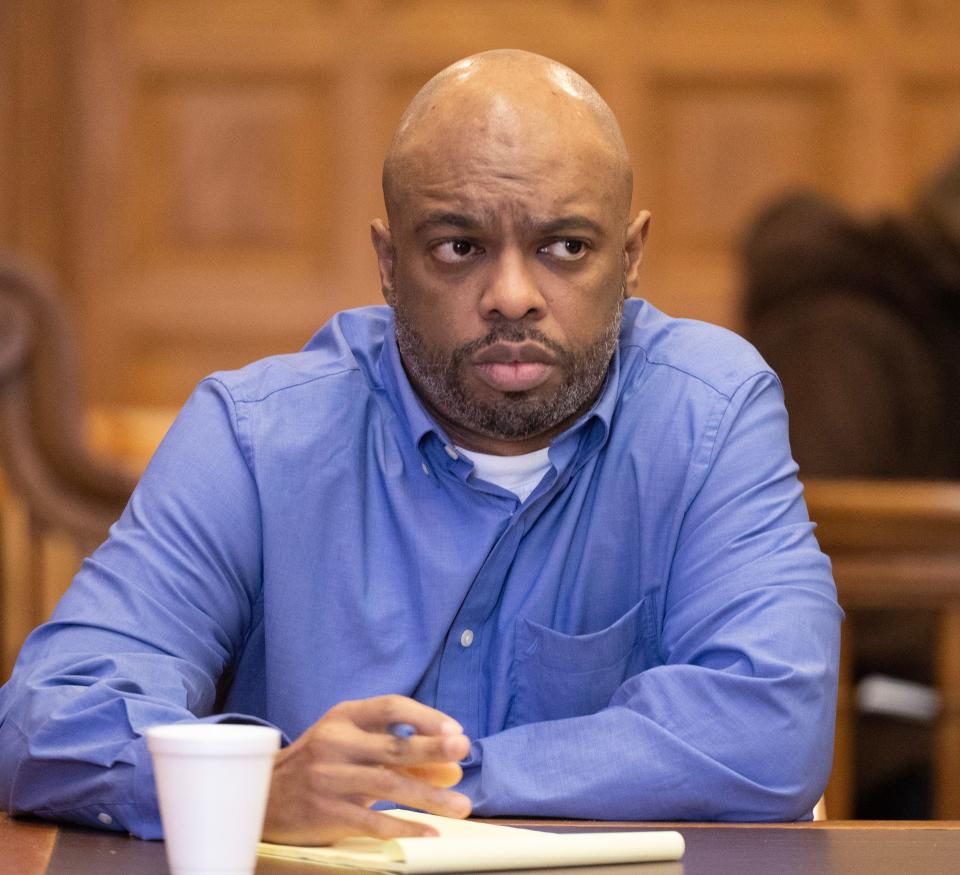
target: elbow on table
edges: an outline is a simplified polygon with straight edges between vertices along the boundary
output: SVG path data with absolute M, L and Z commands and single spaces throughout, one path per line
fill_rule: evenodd
M 715 808 L 711 819 L 735 822 L 790 822 L 810 819 L 815 805 L 824 792 L 832 767 L 834 723 L 828 713 L 808 722 L 796 719 L 776 730 L 767 728 L 748 737 L 742 737 L 723 753 L 716 751 L 713 792 L 705 796 Z
M 831 769 L 831 758 L 829 749 L 825 755 L 819 752 L 804 756 L 796 752 L 791 755 L 781 749 L 769 753 L 767 763 L 760 766 L 754 779 L 744 776 L 750 790 L 745 806 L 730 806 L 718 819 L 745 822 L 791 822 L 811 819 L 814 807 L 824 792 Z
M 786 823 L 812 819 L 814 809 L 823 792 L 823 787 L 818 783 L 795 788 L 767 789 L 758 793 L 752 810 L 736 811 L 720 819 L 735 822 Z
M 740 777 L 737 783 L 750 789 L 751 799 L 747 810 L 725 819 L 762 822 L 790 822 L 810 819 L 814 808 L 824 792 L 832 769 L 837 681 L 835 661 L 827 661 L 822 672 L 805 676 L 793 670 L 779 679 L 792 687 L 789 697 L 780 697 L 778 706 L 766 709 L 766 720 L 759 720 L 749 738 L 741 738 L 735 753 L 728 757 L 719 757 Z M 795 684 L 804 681 L 799 688 Z

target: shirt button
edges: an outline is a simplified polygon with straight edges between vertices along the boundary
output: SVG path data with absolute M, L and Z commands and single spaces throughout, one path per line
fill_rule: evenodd
M 455 461 L 459 459 L 459 456 L 455 449 L 450 445 L 445 445 L 444 448 L 445 451 L 450 458 Z
M 113 822 L 113 818 L 108 814 L 102 811 L 97 817 L 99 822 L 105 825 L 111 825 Z
M 467 648 L 471 646 L 474 640 L 474 635 L 473 630 L 467 629 L 462 632 L 460 639 L 460 643 L 462 647 Z

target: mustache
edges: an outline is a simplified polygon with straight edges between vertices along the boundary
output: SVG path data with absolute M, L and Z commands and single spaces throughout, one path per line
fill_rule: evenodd
M 546 348 L 556 355 L 558 359 L 566 359 L 569 355 L 568 350 L 538 329 L 521 324 L 503 323 L 494 326 L 486 335 L 462 345 L 456 349 L 453 355 L 454 359 L 458 363 L 464 359 L 472 356 L 481 350 L 498 342 L 521 343 L 531 341 L 535 342 Z

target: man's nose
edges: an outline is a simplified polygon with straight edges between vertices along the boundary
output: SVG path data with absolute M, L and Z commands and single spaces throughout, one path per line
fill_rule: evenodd
M 539 318 L 545 314 L 546 303 L 530 266 L 521 251 L 506 249 L 495 261 L 482 294 L 480 304 L 484 318 L 500 318 L 516 321 L 526 318 Z

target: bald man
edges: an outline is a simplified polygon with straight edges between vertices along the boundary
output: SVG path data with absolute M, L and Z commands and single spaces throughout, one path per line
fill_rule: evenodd
M 30 637 L 0 702 L 0 807 L 153 837 L 161 833 L 145 730 L 155 724 L 192 720 L 261 722 L 280 727 L 287 741 L 276 761 L 264 835 L 277 842 L 323 843 L 351 834 L 394 836 L 428 831 L 377 812 L 382 799 L 454 817 L 503 814 L 654 820 L 790 820 L 808 817 L 830 771 L 840 616 L 829 566 L 814 538 L 789 450 L 780 384 L 750 346 L 722 329 L 668 317 L 633 297 L 650 216 L 630 213 L 631 175 L 624 142 L 609 108 L 583 78 L 553 61 L 523 52 L 492 52 L 463 60 L 431 79 L 404 114 L 383 168 L 387 220 L 371 226 L 386 306 L 339 313 L 300 351 L 203 380 L 167 436 L 106 543 L 87 561 L 51 620 Z M 413 738 L 397 739 L 388 729 L 397 722 L 415 726 Z

